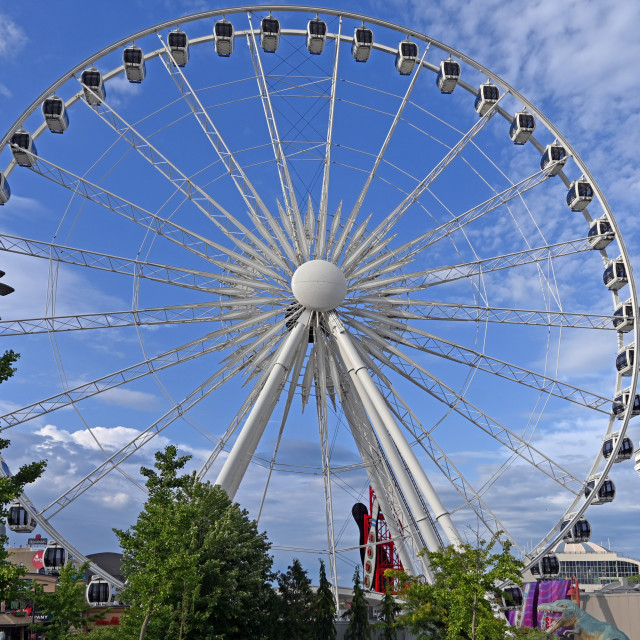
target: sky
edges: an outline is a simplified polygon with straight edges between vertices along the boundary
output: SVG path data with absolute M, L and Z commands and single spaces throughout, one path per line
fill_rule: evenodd
M 636 32 L 640 6 L 603 2 L 406 2 L 359 2 L 358 11 L 416 29 L 465 53 L 506 80 L 543 112 L 571 143 L 601 187 L 611 207 L 637 271 L 640 230 L 637 218 L 640 78 L 627 67 L 640 53 Z M 62 11 L 45 2 L 11 3 L 0 0 L 0 128 L 4 133 L 40 93 L 67 70 L 109 44 L 152 24 L 223 5 L 201 2 L 65 2 Z M 82 413 L 67 408 L 3 433 L 13 441 L 6 458 L 12 468 L 39 456 L 49 460 L 46 476 L 29 495 L 43 507 L 104 459 L 97 442 L 110 454 L 159 417 L 211 373 L 216 360 L 204 358 L 138 383 L 116 388 L 88 402 Z M 4 346 L 22 353 L 18 375 L 0 388 L 0 414 L 59 392 L 62 377 L 71 387 L 141 360 L 141 343 L 152 355 L 201 336 L 198 323 L 181 327 L 178 342 L 163 328 L 129 329 L 3 338 Z M 2 320 L 40 317 L 49 300 L 58 315 L 126 310 L 137 295 L 141 306 L 194 303 L 203 299 L 186 290 L 167 300 L 165 288 L 143 284 L 138 291 L 127 278 L 63 267 L 52 277 L 45 262 L 2 254 L 0 267 L 17 292 L 0 303 Z M 122 223 L 90 216 L 76 199 L 64 198 L 49 182 L 36 192 L 16 169 L 11 202 L 0 210 L 0 233 L 83 246 L 88 249 L 171 264 L 180 254 Z M 553 399 L 541 406 L 536 394 L 513 389 L 504 381 L 444 366 L 443 374 L 474 403 L 486 401 L 496 419 L 523 427 L 539 422 L 534 441 L 558 463 L 580 474 L 594 460 L 606 426 L 606 417 Z M 559 350 L 558 378 L 609 397 L 615 385 L 613 332 L 565 331 L 560 348 L 557 331 L 538 331 L 524 338 L 517 328 L 497 324 L 485 333 L 435 322 L 444 337 L 486 349 L 488 355 L 551 373 Z M 75 105 L 70 131 L 59 137 L 42 134 L 41 154 L 116 188 L 133 201 L 143 192 L 147 208 L 161 209 L 197 225 L 158 177 L 127 156 L 123 145 L 110 147 L 105 131 L 92 127 L 84 105 Z M 260 522 L 276 545 L 276 567 L 285 568 L 301 547 L 319 548 L 326 544 L 321 480 L 313 474 L 275 474 Z M 111 527 L 129 527 L 145 495 L 124 476 L 113 473 L 54 518 L 55 526 L 86 553 L 117 549 Z M 567 498 L 521 464 L 513 464 L 488 494 L 493 508 L 525 548 L 535 543 L 555 522 Z M 122 469 L 140 485 L 139 466 L 153 464 L 153 451 L 173 441 L 193 458 L 190 468 L 199 468 L 250 388 L 231 380 L 211 403 L 203 403 L 126 462 Z M 426 416 L 471 483 L 480 487 L 508 457 L 502 448 L 474 434 L 456 437 L 456 414 L 449 414 L 411 387 L 405 397 Z M 616 501 L 587 512 L 594 529 L 592 540 L 636 558 L 640 508 L 635 497 L 640 480 L 629 462 L 615 467 Z M 456 91 L 449 102 L 433 103 L 433 79 L 428 77 L 429 90 L 420 86 L 407 117 L 432 128 L 433 139 L 420 132 L 422 145 L 411 145 L 416 130 L 401 129 L 390 161 L 417 165 L 423 153 L 439 154 L 436 137 L 452 145 L 460 136 L 420 110 L 421 104 L 464 131 L 476 121 L 458 116 L 469 96 Z M 335 124 L 344 141 L 335 158 L 345 166 L 375 152 L 406 81 L 393 74 L 377 103 L 381 111 Z M 559 262 L 551 277 L 568 310 L 610 313 L 610 298 L 602 285 L 598 257 L 591 254 L 587 274 L 577 258 Z M 562 186 L 556 184 L 528 199 L 538 231 L 526 211 L 515 206 L 512 215 L 522 229 L 561 241 L 583 237 L 564 204 Z M 140 122 L 141 131 L 154 132 L 154 120 L 143 115 L 171 86 L 155 80 L 165 73 L 156 59 L 140 88 L 116 77 L 108 86 L 107 103 Z M 526 268 L 486 279 L 492 305 L 538 309 L 545 292 L 531 290 L 541 274 Z M 202 46 L 187 69 L 200 72 L 199 85 L 219 87 L 202 93 L 222 105 L 219 86 L 257 106 L 253 95 L 234 67 L 215 66 Z M 349 511 L 355 500 L 367 501 L 361 468 L 336 478 L 334 513 L 342 547 L 357 545 L 357 533 Z M 526 177 L 536 170 L 534 149 L 515 149 L 491 122 L 477 143 L 513 176 Z M 313 423 L 315 408 L 310 404 L 305 414 L 297 414 L 279 449 L 285 464 L 318 465 L 317 438 L 305 427 Z M 486 188 L 468 166 L 454 165 L 442 178 L 440 195 L 462 211 L 481 200 Z M 489 223 L 470 228 L 468 240 L 485 257 L 524 249 L 523 238 Z M 181 168 L 216 188 L 217 167 L 206 165 L 202 137 L 186 152 L 178 129 L 165 138 Z M 234 148 L 249 150 L 257 113 L 241 102 L 233 109 L 218 109 Z M 269 158 L 264 145 L 251 152 L 252 173 L 270 207 L 279 195 L 260 168 Z M 257 517 L 265 471 L 251 471 L 238 499 Z M 308 113 L 288 129 L 302 146 L 314 140 L 324 112 Z M 426 267 L 475 259 L 469 245 L 435 249 Z M 331 460 L 345 468 L 354 462 L 354 450 L 336 421 Z M 478 149 L 469 149 L 467 158 L 499 186 L 505 179 Z M 299 67 L 301 75 L 329 75 L 333 57 L 327 53 Z M 337 566 L 341 584 L 349 582 L 358 553 L 351 550 Z M 274 420 L 258 453 L 268 460 L 281 421 Z M 469 289 L 448 284 L 441 300 L 472 299 Z M 346 206 L 359 173 L 348 173 L 339 184 Z M 360 100 L 356 85 L 345 84 L 342 107 L 349 118 L 348 100 Z M 408 179 L 389 165 L 383 177 L 406 188 Z M 375 82 L 373 61 L 357 66 L 365 82 Z M 436 219 L 446 213 L 431 195 L 423 200 Z M 317 553 L 304 553 L 303 563 L 313 575 L 317 570 Z M 458 498 L 448 485 L 436 484 L 449 505 Z M 374 196 L 391 199 L 391 187 L 377 184 Z M 400 238 L 410 237 L 414 229 L 409 221 L 399 227 Z M 161 118 L 180 118 L 180 108 L 170 105 Z M 298 163 L 299 176 L 312 175 L 315 165 Z M 628 431 L 637 448 L 640 431 L 632 420 Z M 98 66 L 103 72 L 118 65 L 114 56 Z M 187 255 L 181 266 L 198 268 L 197 259 Z M 472 532 L 473 523 L 459 518 L 460 527 Z M 196 27 L 198 36 L 210 30 L 210 22 Z M 6 167 L 11 156 L 3 150 L 0 168 Z M 421 363 L 429 369 L 435 357 L 425 355 Z M 350 142 L 366 151 L 351 156 Z M 293 116 L 294 100 L 281 111 Z M 468 82 L 484 81 L 477 73 Z M 50 283 L 57 283 L 54 302 Z

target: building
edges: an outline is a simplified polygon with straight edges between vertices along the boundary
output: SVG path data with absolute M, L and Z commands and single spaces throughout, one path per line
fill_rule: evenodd
M 573 576 L 577 577 L 581 590 L 587 592 L 598 591 L 603 585 L 640 575 L 640 560 L 622 556 L 617 553 L 592 542 L 574 543 L 569 543 L 562 541 L 555 546 L 554 553 L 558 558 L 560 566 L 559 578 L 569 579 Z

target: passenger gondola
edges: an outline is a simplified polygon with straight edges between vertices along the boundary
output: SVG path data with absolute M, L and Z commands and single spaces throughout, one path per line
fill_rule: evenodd
M 112 602 L 113 586 L 106 580 L 94 574 L 85 589 L 85 597 L 86 601 L 90 606 L 97 607 L 102 607 L 109 606 Z
M 273 53 L 278 49 L 280 33 L 280 21 L 270 15 L 262 19 L 260 31 L 260 43 L 263 50 L 267 53 Z
M 214 26 L 214 41 L 216 53 L 222 57 L 228 57 L 233 53 L 234 41 L 234 28 L 232 23 L 223 18 L 222 20 L 216 22 Z
M 511 140 L 517 145 L 524 145 L 529 139 L 535 129 L 536 124 L 533 114 L 523 111 L 515 114 L 515 116 L 510 126 L 509 135 Z
M 33 166 L 34 162 L 34 158 L 37 154 L 37 150 L 31 135 L 22 129 L 20 129 L 13 134 L 10 140 L 10 147 L 13 155 L 18 165 L 29 167 Z
M 603 273 L 603 282 L 608 289 L 616 292 L 628 283 L 628 278 L 623 259 L 619 257 L 608 262 Z
M 10 294 L 14 292 L 15 290 L 14 288 L 4 283 L 0 283 L 0 296 L 5 296 Z M 0 270 L 0 278 L 4 277 L 5 273 L 4 271 Z
M 402 75 L 407 75 L 411 74 L 418 59 L 418 47 L 416 43 L 412 42 L 408 39 L 399 43 L 395 61 L 396 70 Z
M 359 27 L 354 30 L 354 37 L 352 42 L 351 53 L 354 59 L 358 62 L 366 62 L 369 58 L 372 50 L 374 38 L 373 35 L 373 31 L 363 25 L 362 27 Z
M 81 77 L 85 98 L 88 104 L 92 106 L 99 106 L 106 98 L 106 89 L 100 71 L 93 69 L 83 71 Z
M 631 376 L 633 371 L 634 359 L 634 345 L 632 344 L 621 349 L 616 359 L 616 370 L 623 376 Z
M 523 593 L 521 588 L 515 585 L 511 585 L 502 590 L 502 595 L 503 609 L 510 610 L 520 609 L 523 604 Z
M 439 71 L 436 78 L 436 84 L 441 93 L 446 94 L 451 94 L 456 87 L 461 74 L 461 68 L 459 63 L 450 58 L 447 60 L 442 60 L 441 62 Z
M 571 544 L 585 542 L 589 542 L 591 535 L 591 527 L 589 522 L 584 517 L 580 517 L 574 524 L 571 529 L 566 531 L 565 535 L 563 536 L 563 540 Z M 561 523 L 561 530 L 565 530 L 575 514 L 572 513 L 567 515 L 565 520 Z
M 55 575 L 58 574 L 65 565 L 67 561 L 67 554 L 65 549 L 54 541 L 50 541 L 44 551 L 42 562 L 46 573 Z
M 566 202 L 572 211 L 583 211 L 590 203 L 593 200 L 594 194 L 593 188 L 589 182 L 583 178 L 572 182 L 566 196 Z
M 530 570 L 532 575 L 537 578 L 548 579 L 555 577 L 560 573 L 560 569 L 558 557 L 554 554 L 548 554 L 541 557 L 537 563 L 531 566 Z
M 11 504 L 9 508 L 6 521 L 8 527 L 12 532 L 21 533 L 32 533 L 36 526 L 36 521 L 24 507 L 18 501 Z
M 142 82 L 146 75 L 146 69 L 143 51 L 138 47 L 133 45 L 123 50 L 123 62 L 126 76 L 129 82 L 138 84 Z
M 612 242 L 615 237 L 615 234 L 610 223 L 605 215 L 593 221 L 590 225 L 588 235 L 588 242 L 594 250 L 601 250 L 607 247 Z
M 318 55 L 323 52 L 325 44 L 327 30 L 327 26 L 325 22 L 317 17 L 308 22 L 306 42 L 307 48 L 311 54 Z
M 625 436 L 623 439 L 615 459 L 614 464 L 630 460 L 633 454 L 633 443 L 629 437 Z M 620 432 L 616 432 L 605 437 L 602 448 L 602 453 L 604 458 L 607 459 L 611 456 L 620 437 Z
M 9 186 L 8 180 L 7 180 L 2 172 L 0 172 L 0 205 L 4 205 L 10 198 L 11 194 L 11 190 Z
M 63 100 L 55 95 L 46 99 L 45 99 L 42 106 L 42 110 L 45 121 L 50 131 L 54 133 L 62 133 L 68 128 L 69 122 L 68 114 Z
M 616 491 L 614 483 L 607 477 L 603 482 L 598 492 L 597 496 L 593 498 L 591 505 L 599 505 L 611 502 L 614 500 Z M 585 498 L 589 497 L 595 487 L 596 483 L 600 480 L 602 473 L 592 475 L 588 479 L 584 491 Z
M 615 395 L 612 405 L 612 411 L 616 418 L 621 419 L 623 418 L 626 410 L 630 403 L 631 394 L 629 388 L 626 388 Z M 635 394 L 635 396 L 631 410 L 631 418 L 640 415 L 640 395 Z
M 168 36 L 168 46 L 176 65 L 180 67 L 185 67 L 189 60 L 189 41 L 186 33 L 177 28 L 176 30 L 170 32 Z
M 490 82 L 479 85 L 480 87 L 475 99 L 474 106 L 477 113 L 481 116 L 485 115 L 498 100 L 500 96 L 498 87 Z
M 540 161 L 540 168 L 546 171 L 549 176 L 554 176 L 558 174 L 565 165 L 568 158 L 567 150 L 561 144 L 554 142 L 553 144 L 547 145 Z
M 634 306 L 632 300 L 627 300 L 626 302 L 618 303 L 614 311 L 612 323 L 616 330 L 621 333 L 626 333 L 632 330 L 634 325 Z

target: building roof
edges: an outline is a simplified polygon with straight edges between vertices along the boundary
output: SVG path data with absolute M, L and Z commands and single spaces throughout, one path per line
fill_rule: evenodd
M 101 552 L 103 553 L 88 554 L 86 557 L 91 561 L 96 564 L 110 575 L 124 583 L 124 578 L 121 567 L 122 559 L 122 554 L 113 552 Z M 91 573 L 90 569 L 87 573 Z
M 616 553 L 592 542 L 569 543 L 562 541 L 555 546 L 554 551 L 556 553 L 586 554 Z

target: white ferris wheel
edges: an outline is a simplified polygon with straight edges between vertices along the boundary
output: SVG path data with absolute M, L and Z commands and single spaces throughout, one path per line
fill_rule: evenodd
M 549 550 L 558 539 L 587 540 L 591 530 L 585 510 L 614 499 L 614 464 L 633 457 L 627 424 L 640 410 L 636 389 L 637 299 L 630 263 L 617 222 L 592 176 L 563 135 L 517 90 L 465 54 L 414 30 L 348 11 L 279 5 L 207 11 L 150 27 L 120 40 L 73 67 L 34 101 L 3 137 L 0 182 L 1 254 L 43 274 L 45 285 L 34 288 L 41 313 L 15 317 L 7 303 L 0 326 L 7 347 L 39 359 L 43 377 L 20 406 L 0 417 L 0 431 L 12 440 L 21 431 L 46 452 L 48 432 L 32 424 L 62 416 L 85 430 L 103 459 L 71 481 L 45 475 L 44 484 L 52 496 L 39 505 L 24 495 L 12 510 L 9 528 L 30 532 L 37 522 L 53 540 L 50 569 L 67 556 L 83 559 L 71 531 L 60 526 L 65 513 L 90 513 L 92 496 L 115 478 L 135 489 L 138 454 L 168 440 L 205 452 L 200 472 L 250 509 L 279 550 L 326 554 L 335 584 L 342 561 L 353 563 L 355 543 L 348 528 L 350 506 L 373 487 L 405 569 L 429 576 L 429 568 L 417 552 L 464 540 L 470 526 L 484 535 L 501 529 L 535 570 L 545 573 Z M 571 458 L 547 437 L 560 424 L 597 425 L 603 440 L 590 455 Z M 608 388 L 594 383 L 575 365 L 577 352 L 604 349 L 612 361 Z M 522 494 L 537 496 L 530 506 L 542 524 L 531 549 L 531 530 L 522 518 Z M 132 438 L 114 448 L 104 425 L 131 426 Z M 37 221 L 23 213 L 27 196 L 47 204 Z M 145 407 L 117 404 L 126 393 Z M 95 566 L 94 573 L 118 587 L 118 581 Z

